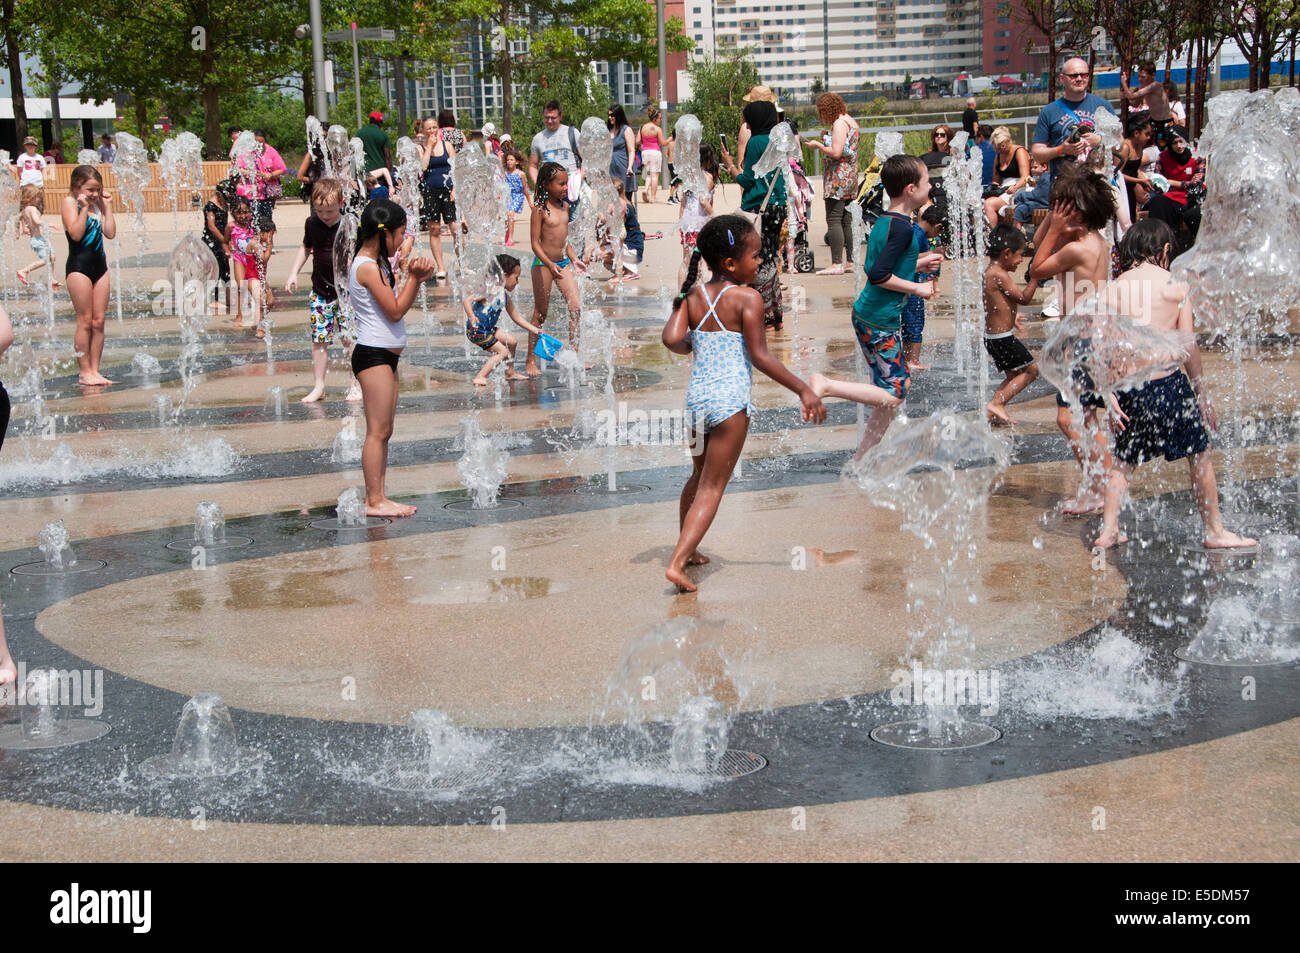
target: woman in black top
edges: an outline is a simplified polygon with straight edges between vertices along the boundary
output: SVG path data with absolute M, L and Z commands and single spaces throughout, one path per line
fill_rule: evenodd
M 931 134 L 931 150 L 920 157 L 927 168 L 933 170 L 947 165 L 951 159 L 951 143 L 954 131 L 948 125 L 940 124 L 934 127 Z
M 1144 205 L 1150 195 L 1151 181 L 1141 169 L 1144 150 L 1151 144 L 1154 130 L 1150 119 L 1143 115 L 1137 115 L 1130 118 L 1126 131 L 1126 137 L 1117 151 L 1116 156 L 1125 184 L 1129 205 L 1130 219 L 1135 221 L 1137 211 Z
M 236 183 L 229 178 L 219 183 L 215 189 L 214 198 L 203 206 L 204 227 L 202 233 L 202 241 L 212 252 L 218 264 L 218 285 L 214 290 L 214 301 L 220 302 L 222 289 L 229 285 L 230 279 L 229 254 L 230 250 L 229 211 L 230 203 L 235 194 Z

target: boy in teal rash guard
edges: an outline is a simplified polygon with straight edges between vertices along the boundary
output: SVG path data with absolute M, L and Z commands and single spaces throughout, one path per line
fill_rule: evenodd
M 858 460 L 880 440 L 907 393 L 910 379 L 904 354 L 901 327 L 902 312 L 909 294 L 928 300 L 934 293 L 934 281 L 912 281 L 915 273 L 935 270 L 943 258 L 940 252 L 921 253 L 911 221 L 912 213 L 929 201 L 930 181 L 925 165 L 916 157 L 898 154 L 886 160 L 881 171 L 881 182 L 892 200 L 888 212 L 875 221 L 868 238 L 864 266 L 868 281 L 852 308 L 852 324 L 872 377 L 872 383 L 843 382 L 814 373 L 810 383 L 817 396 L 839 397 L 874 407 L 854 459 Z

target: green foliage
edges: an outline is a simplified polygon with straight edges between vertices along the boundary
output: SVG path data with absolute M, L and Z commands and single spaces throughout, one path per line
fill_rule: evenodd
M 694 113 L 703 125 L 703 141 L 717 145 L 720 134 L 728 135 L 731 150 L 736 148 L 736 137 L 742 121 L 743 97 L 750 87 L 759 83 L 757 70 L 751 55 L 752 48 L 744 48 L 728 56 L 717 58 L 707 56 L 689 66 L 693 98 L 683 107 L 683 112 Z M 741 157 L 735 156 L 738 165 Z

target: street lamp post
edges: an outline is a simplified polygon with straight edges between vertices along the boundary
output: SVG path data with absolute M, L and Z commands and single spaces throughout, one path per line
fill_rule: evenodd
M 312 47 L 313 69 L 313 78 L 316 116 L 323 123 L 328 123 L 328 103 L 325 85 L 324 54 L 320 0 L 309 0 L 309 17 Z
M 396 31 L 385 28 L 359 28 L 356 22 L 352 22 L 348 31 L 332 31 L 324 36 L 330 42 L 351 41 L 353 54 L 354 84 L 357 129 L 361 128 L 363 124 L 361 97 L 358 41 L 363 40 L 392 42 L 396 39 Z
M 667 107 L 665 78 L 666 68 L 665 5 L 663 0 L 656 0 L 657 19 L 658 81 L 657 97 L 659 106 L 661 122 L 667 126 Z M 667 168 L 667 163 L 661 162 L 660 176 L 661 180 L 660 186 L 666 190 L 670 187 Z

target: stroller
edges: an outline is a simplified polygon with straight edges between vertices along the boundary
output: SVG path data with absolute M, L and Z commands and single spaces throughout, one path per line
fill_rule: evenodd
M 864 174 L 855 199 L 861 207 L 864 230 L 869 231 L 879 217 L 885 212 L 884 201 L 884 189 L 880 179 L 881 162 L 878 156 L 873 156 L 869 165 Z
M 802 273 L 809 273 L 815 270 L 814 255 L 809 246 L 808 233 L 810 204 L 814 197 L 814 192 L 798 160 L 790 159 L 791 174 L 796 187 L 790 203 L 793 226 L 791 266 L 793 270 Z

